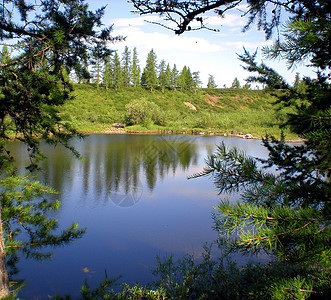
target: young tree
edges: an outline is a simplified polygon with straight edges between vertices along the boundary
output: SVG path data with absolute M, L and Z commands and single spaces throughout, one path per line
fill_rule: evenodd
M 132 80 L 133 84 L 135 87 L 139 85 L 140 83 L 140 72 L 139 61 L 136 46 L 133 50 L 132 64 L 131 68 Z
M 202 83 L 200 77 L 200 73 L 198 70 L 197 72 L 193 72 L 192 75 L 192 77 L 194 85 L 193 88 L 194 86 L 194 91 L 196 95 L 197 88 L 199 88 L 200 87 Z
M 171 72 L 170 83 L 175 91 L 178 86 L 178 74 L 179 74 L 175 63 Z
M 11 58 L 1 58 L 0 87 L 1 100 L 0 105 L 0 199 L 1 203 L 0 258 L 0 297 L 9 296 L 9 287 L 6 266 L 6 255 L 21 250 L 23 254 L 33 257 L 41 257 L 39 250 L 43 245 L 54 246 L 61 245 L 80 237 L 83 232 L 74 225 L 58 235 L 52 233 L 57 226 L 56 220 L 47 218 L 47 212 L 58 207 L 59 203 L 49 203 L 40 197 L 49 189 L 26 177 L 18 176 L 11 165 L 14 158 L 6 148 L 6 143 L 10 138 L 14 137 L 27 144 L 31 161 L 30 170 L 36 169 L 36 160 L 40 157 L 39 144 L 41 139 L 51 144 L 62 144 L 78 155 L 68 144 L 69 138 L 75 134 L 75 130 L 60 120 L 57 107 L 70 99 L 71 87 L 63 71 L 72 69 L 81 74 L 91 54 L 98 48 L 99 53 L 109 54 L 106 43 L 115 40 L 110 36 L 111 28 L 104 28 L 99 33 L 95 30 L 100 27 L 104 8 L 92 13 L 84 1 L 76 0 L 58 1 L 35 1 L 29 2 L 23 1 L 1 1 L 0 6 L 0 40 L 14 50 Z M 25 231 L 25 240 L 20 239 L 18 235 L 19 231 Z
M 157 73 L 157 66 L 156 55 L 153 49 L 149 52 L 147 59 L 142 78 L 144 81 L 143 83 L 146 84 L 147 88 L 149 88 L 152 93 L 153 91 L 153 89 L 157 86 L 158 82 Z
M 183 89 L 189 90 L 193 88 L 194 84 L 192 77 L 192 75 L 190 69 L 186 66 L 184 66 L 178 78 L 178 85 Z
M 300 81 L 300 76 L 298 72 L 297 71 L 293 85 L 293 88 L 297 90 L 299 87 L 300 83 L 301 79 Z
M 125 84 L 125 82 L 122 69 L 120 60 L 118 55 L 116 51 L 115 53 L 112 61 L 112 86 L 115 90 L 116 92 L 121 86 L 122 88 Z
M 194 87 L 194 82 L 193 80 L 191 71 L 189 67 L 188 66 L 185 74 L 185 84 L 187 89 L 190 90 Z
M 232 83 L 231 88 L 239 89 L 241 87 L 240 84 L 240 83 L 237 77 L 235 77 Z
M 106 89 L 108 90 L 111 87 L 112 83 L 112 70 L 111 57 L 110 55 L 105 58 L 105 65 L 103 75 L 103 84 L 104 84 Z
M 167 64 L 167 67 L 165 73 L 166 83 L 166 87 L 169 88 L 171 87 L 171 80 L 172 74 L 171 69 L 169 64 Z
M 166 66 L 166 62 L 163 60 L 162 60 L 159 65 L 159 72 L 158 81 L 160 86 L 162 90 L 162 93 L 164 93 L 164 89 L 168 84 L 170 79 L 169 77 L 169 73 L 166 72 L 167 68 Z
M 104 58 L 100 57 L 98 53 L 96 51 L 94 54 L 93 52 L 92 58 L 90 61 L 90 62 L 92 66 L 92 81 L 99 87 L 100 84 L 102 79 L 102 73 L 103 75 L 105 65 L 104 64 Z
M 131 81 L 131 53 L 128 48 L 129 47 L 125 46 L 122 56 L 122 71 L 124 83 L 126 87 L 128 87 Z
M 216 88 L 217 86 L 215 82 L 214 76 L 209 74 L 208 79 L 207 88 Z

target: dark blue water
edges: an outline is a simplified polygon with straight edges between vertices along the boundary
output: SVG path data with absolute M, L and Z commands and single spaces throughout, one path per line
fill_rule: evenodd
M 45 146 L 41 147 L 48 158 L 41 163 L 40 180 L 54 188 L 60 193 L 54 197 L 62 203 L 61 208 L 54 214 L 63 229 L 75 221 L 88 230 L 83 238 L 65 247 L 54 249 L 53 259 L 42 262 L 22 259 L 19 264 L 21 271 L 17 277 L 25 278 L 27 285 L 20 293 L 20 297 L 27 299 L 47 299 L 47 295 L 62 294 L 78 295 L 80 289 L 86 278 L 92 287 L 104 278 L 105 269 L 110 277 L 123 276 L 119 282 L 134 283 L 138 281 L 143 284 L 155 280 L 150 270 L 155 264 L 156 255 L 166 257 L 172 254 L 178 258 L 188 253 L 199 259 L 203 243 L 214 241 L 218 235 L 212 229 L 211 212 L 220 199 L 211 179 L 205 178 L 187 180 L 188 176 L 201 170 L 205 164 L 204 159 L 216 149 L 216 145 L 223 141 L 230 147 L 235 146 L 256 157 L 266 157 L 267 152 L 258 140 L 247 140 L 227 137 L 136 135 L 92 135 L 82 141 L 76 140 L 71 144 L 83 155 L 84 161 L 76 160 L 67 149 Z M 22 173 L 26 162 L 25 148 L 16 142 L 13 148 L 14 155 L 19 157 L 17 164 Z

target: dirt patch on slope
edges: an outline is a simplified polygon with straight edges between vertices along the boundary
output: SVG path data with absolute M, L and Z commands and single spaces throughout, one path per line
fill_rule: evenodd
M 205 101 L 209 104 L 213 106 L 215 106 L 221 108 L 222 108 L 222 106 L 218 104 L 217 105 L 218 101 L 222 98 L 221 97 L 213 95 L 206 95 L 205 97 Z
M 184 104 L 192 110 L 195 110 L 196 112 L 197 109 L 192 103 L 188 102 L 184 102 Z

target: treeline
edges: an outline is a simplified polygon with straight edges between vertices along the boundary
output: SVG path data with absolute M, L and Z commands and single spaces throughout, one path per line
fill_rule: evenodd
M 141 70 L 139 63 L 138 55 L 136 47 L 131 51 L 126 45 L 121 57 L 116 50 L 112 55 L 104 58 L 100 58 L 96 55 L 91 62 L 90 77 L 89 81 L 94 83 L 98 86 L 103 85 L 106 89 L 111 88 L 117 90 L 121 88 L 132 86 L 143 86 L 152 91 L 156 88 L 160 88 L 163 93 L 166 88 L 175 90 L 177 89 L 192 90 L 196 91 L 202 84 L 199 71 L 191 72 L 190 67 L 184 66 L 180 71 L 175 64 L 171 67 L 165 60 L 161 60 L 159 64 L 157 61 L 157 56 L 152 48 L 147 56 L 145 68 Z M 210 78 L 208 86 L 212 88 L 216 87 L 213 76 L 209 74 Z M 79 83 L 86 82 L 87 78 L 75 76 L 74 81 Z
M 141 69 L 136 47 L 131 51 L 126 45 L 122 54 L 115 51 L 110 55 L 105 57 L 99 57 L 98 53 L 94 53 L 89 66 L 87 66 L 79 72 L 75 69 L 75 74 L 71 73 L 71 80 L 77 83 L 95 83 L 98 87 L 101 85 L 107 89 L 112 88 L 116 90 L 131 86 L 135 87 L 142 86 L 152 91 L 159 87 L 163 94 L 165 89 L 174 90 L 178 89 L 196 91 L 202 84 L 199 71 L 191 72 L 190 66 L 184 66 L 180 71 L 175 64 L 171 67 L 165 60 L 157 61 L 157 56 L 152 48 L 147 56 L 145 67 L 142 71 Z M 230 87 L 232 89 L 252 89 L 251 85 L 249 81 L 242 85 L 240 84 L 239 79 L 235 77 Z M 293 87 L 296 88 L 304 89 L 304 82 L 297 72 Z M 207 88 L 218 88 L 213 75 L 208 74 Z M 268 82 L 260 86 L 255 86 L 254 89 L 265 89 L 269 87 Z M 228 88 L 224 83 L 223 88 Z M 6 52 L 4 47 L 2 53 Z

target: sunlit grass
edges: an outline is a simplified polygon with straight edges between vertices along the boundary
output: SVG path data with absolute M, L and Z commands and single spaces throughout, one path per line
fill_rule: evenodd
M 192 132 L 192 130 L 201 131 L 209 131 L 219 133 L 234 133 L 251 134 L 258 138 L 267 134 L 279 137 L 281 132 L 278 125 L 286 119 L 286 111 L 277 111 L 274 103 L 276 98 L 267 92 L 239 89 L 200 89 L 197 93 L 179 90 L 175 91 L 167 90 L 163 93 L 157 90 L 152 93 L 143 88 L 124 88 L 116 91 L 102 87 L 97 88 L 91 85 L 75 85 L 75 90 L 72 94 L 74 98 L 62 107 L 60 115 L 64 121 L 73 125 L 80 131 L 84 132 L 93 131 L 109 132 L 112 128 L 112 124 L 117 123 L 124 124 L 128 123 L 126 110 L 125 106 L 135 100 L 156 103 L 158 112 L 154 112 L 162 122 L 158 125 L 147 119 L 137 125 L 125 127 L 124 130 L 137 131 L 146 131 L 167 130 Z M 298 139 L 296 135 L 287 130 L 285 132 L 287 139 Z M 191 104 L 196 110 L 190 109 L 184 102 Z

